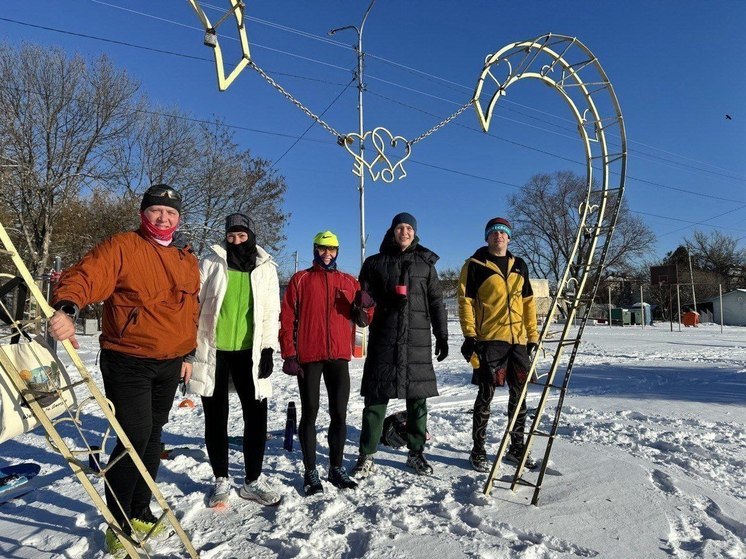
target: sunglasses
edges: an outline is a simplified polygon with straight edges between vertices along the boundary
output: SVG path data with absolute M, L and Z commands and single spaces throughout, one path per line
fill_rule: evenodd
M 338 252 L 338 247 L 316 245 L 316 251 L 317 249 L 320 253 L 327 252 L 334 253 Z
M 159 197 L 177 200 L 177 201 L 181 201 L 182 197 L 181 197 L 180 193 L 171 187 L 166 185 L 157 185 L 148 189 L 147 194 L 153 197 Z

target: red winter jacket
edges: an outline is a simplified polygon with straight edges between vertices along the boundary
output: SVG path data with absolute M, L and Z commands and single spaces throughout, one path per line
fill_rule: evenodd
M 293 275 L 285 292 L 281 306 L 279 335 L 282 359 L 296 356 L 300 364 L 335 359 L 351 360 L 352 355 L 352 346 L 353 324 L 351 318 L 352 304 L 356 293 L 360 287 L 358 281 L 351 275 L 335 270 L 328 271 L 315 264 L 312 268 L 301 271 Z

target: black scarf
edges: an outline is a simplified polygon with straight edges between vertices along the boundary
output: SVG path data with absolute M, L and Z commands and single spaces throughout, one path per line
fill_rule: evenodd
M 252 233 L 248 233 L 249 237 L 247 241 L 237 245 L 226 242 L 227 261 L 228 267 L 231 269 L 243 272 L 251 272 L 256 266 L 256 261 L 258 254 L 256 243 L 256 236 Z

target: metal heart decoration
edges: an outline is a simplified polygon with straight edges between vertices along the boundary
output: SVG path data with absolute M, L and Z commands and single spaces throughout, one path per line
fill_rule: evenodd
M 354 157 L 353 173 L 360 177 L 366 169 L 374 182 L 380 178 L 386 183 L 390 183 L 397 179 L 404 179 L 407 175 L 403 166 L 404 162 L 408 159 L 411 153 L 411 145 L 403 136 L 394 136 L 390 131 L 383 127 L 377 127 L 362 135 L 354 133 L 347 134 L 343 143 L 344 147 Z M 371 162 L 367 162 L 351 149 L 356 141 L 359 145 L 369 137 L 377 153 Z M 391 152 L 398 147 L 400 141 L 404 146 L 404 152 L 397 157 Z M 380 171 L 376 170 L 380 163 L 384 166 Z M 391 148 L 388 155 L 386 154 L 387 146 Z M 392 160 L 397 162 L 392 164 Z
M 219 90 L 224 92 L 234 80 L 249 63 L 251 59 L 246 29 L 244 22 L 244 3 L 240 0 L 230 0 L 231 8 L 218 22 L 214 27 L 200 6 L 197 0 L 188 0 L 206 30 L 204 43 L 213 50 Z M 231 12 L 234 14 L 241 46 L 242 58 L 226 78 L 221 48 L 217 38 L 216 28 L 226 19 Z

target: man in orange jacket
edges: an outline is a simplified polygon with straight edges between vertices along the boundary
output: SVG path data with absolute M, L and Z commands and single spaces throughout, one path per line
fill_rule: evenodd
M 160 440 L 180 379 L 187 383 L 191 375 L 190 355 L 195 351 L 200 281 L 197 258 L 176 233 L 179 224 L 182 202 L 180 194 L 168 185 L 159 184 L 150 187 L 145 193 L 140 207 L 141 226 L 138 230 L 117 234 L 97 245 L 76 264 L 61 275 L 52 304 L 57 311 L 50 320 L 49 331 L 56 340 L 69 340 L 77 348 L 74 322 L 79 310 L 94 302 L 104 301 L 102 333 L 99 340 L 101 349 L 101 370 L 106 396 L 114 404 L 116 417 L 152 478 L 156 478 L 160 460 Z M 149 506 L 152 494 L 129 457 L 125 457 L 108 470 L 106 493 L 108 507 L 125 532 L 133 530 L 147 533 L 157 522 Z M 105 543 L 110 552 L 116 552 L 122 545 L 109 527 Z M 123 451 L 123 444 L 118 440 L 109 460 L 113 462 Z

